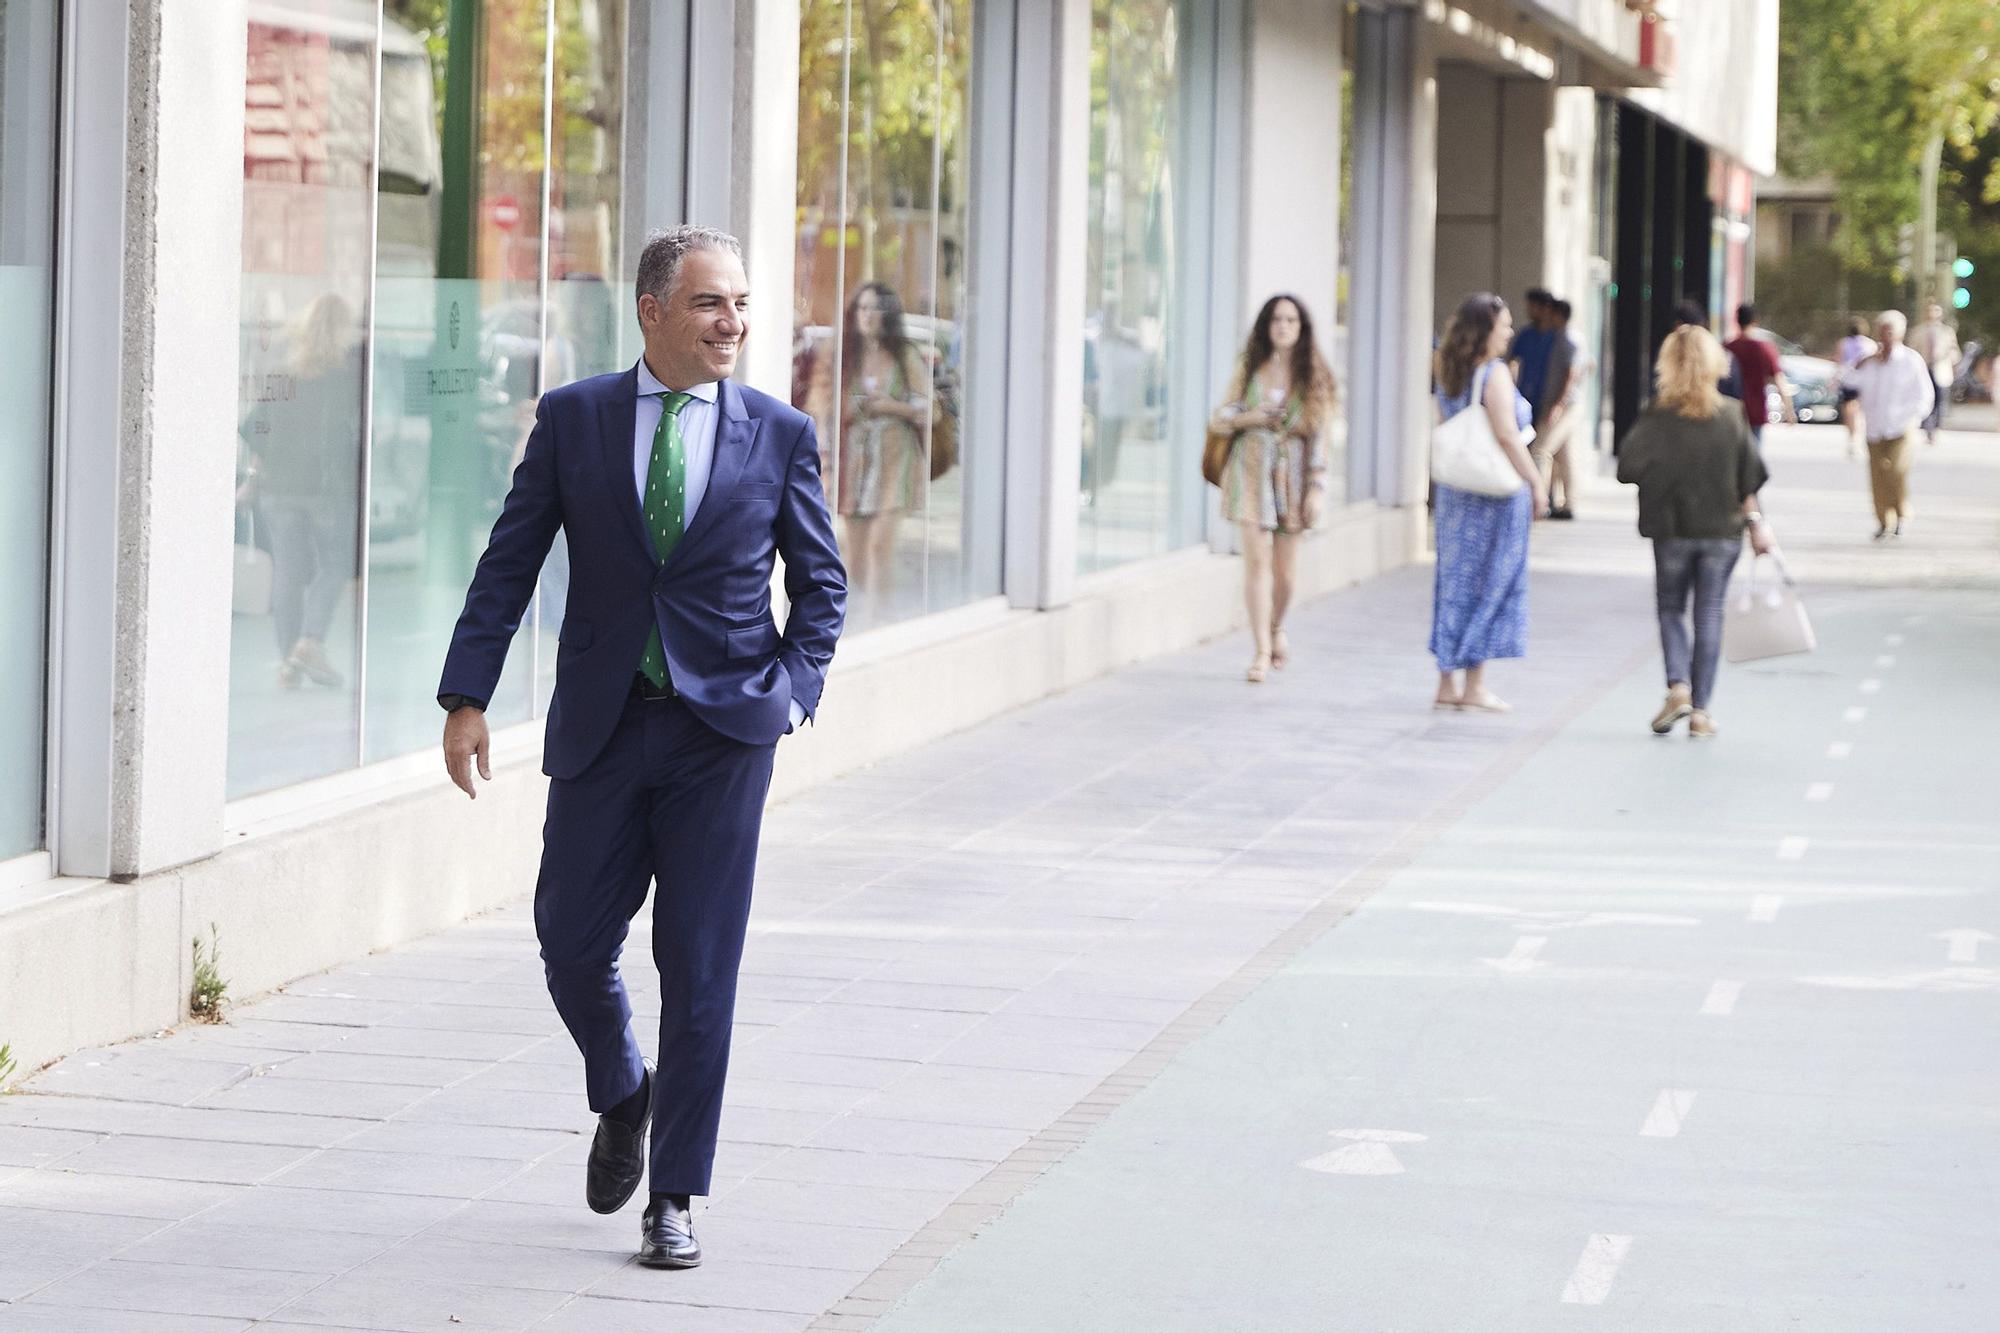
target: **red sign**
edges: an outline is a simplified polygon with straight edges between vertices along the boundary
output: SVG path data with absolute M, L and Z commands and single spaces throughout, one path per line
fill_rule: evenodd
M 488 218 L 494 226 L 504 231 L 511 231 L 520 225 L 522 217 L 521 207 L 513 196 L 501 195 L 488 200 L 486 206 Z
M 1641 20 L 1639 63 L 1642 68 L 1670 78 L 1677 72 L 1677 44 L 1671 21 L 1659 15 L 1648 15 Z

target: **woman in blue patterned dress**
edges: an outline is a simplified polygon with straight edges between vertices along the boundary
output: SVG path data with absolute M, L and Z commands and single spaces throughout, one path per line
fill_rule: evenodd
M 1526 446 L 1531 413 L 1502 358 L 1513 330 L 1511 315 L 1502 299 L 1487 292 L 1468 296 L 1448 324 L 1435 362 L 1438 422 L 1475 407 L 1487 413 L 1499 445 L 1524 483 L 1512 496 L 1494 497 L 1459 490 L 1440 483 L 1435 488 L 1436 571 L 1433 622 L 1429 646 L 1439 670 L 1436 708 L 1505 713 L 1510 707 L 1485 685 L 1484 670 L 1488 661 L 1525 655 L 1527 625 L 1527 559 L 1530 526 L 1548 509 L 1544 484 Z
M 1329 460 L 1324 436 L 1337 402 L 1334 378 L 1317 349 L 1310 317 L 1296 297 L 1280 294 L 1266 301 L 1257 317 L 1223 405 L 1210 421 L 1211 430 L 1232 432 L 1234 436 L 1220 482 L 1223 517 L 1238 525 L 1245 564 L 1245 597 L 1255 653 L 1245 679 L 1261 683 L 1269 669 L 1284 667 L 1290 656 L 1283 624 L 1295 581 L 1298 538 L 1317 524 L 1323 505 Z

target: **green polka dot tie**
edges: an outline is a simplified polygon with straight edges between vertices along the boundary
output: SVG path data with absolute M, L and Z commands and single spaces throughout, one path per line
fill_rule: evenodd
M 693 396 L 684 392 L 671 392 L 656 396 L 664 398 L 664 406 L 652 445 L 643 508 L 645 523 L 656 557 L 665 562 L 685 531 L 686 454 L 678 416 Z M 655 687 L 664 688 L 669 680 L 661 636 L 656 621 L 648 639 L 639 670 Z

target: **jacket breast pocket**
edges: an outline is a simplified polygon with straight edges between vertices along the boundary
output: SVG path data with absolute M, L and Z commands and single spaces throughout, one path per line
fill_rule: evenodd
M 775 623 L 767 621 L 758 625 L 725 631 L 725 656 L 730 659 L 766 657 L 775 652 L 779 642 L 779 636 Z
M 768 504 L 776 502 L 781 484 L 774 481 L 746 481 L 739 482 L 732 492 L 730 501 L 738 503 L 757 503 Z

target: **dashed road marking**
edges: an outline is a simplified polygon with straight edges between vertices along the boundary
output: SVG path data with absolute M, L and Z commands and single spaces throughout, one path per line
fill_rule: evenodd
M 1868 709 L 1863 706 L 1850 706 L 1844 711 L 1843 720 L 1850 723 L 1858 723 L 1866 719 Z
M 1803 859 L 1810 844 L 1810 838 L 1795 835 L 1782 838 L 1777 848 L 1777 858 L 1786 861 L 1797 861 Z
M 1481 961 L 1502 972 L 1524 973 L 1542 965 L 1537 960 L 1537 955 L 1548 942 L 1548 936 L 1520 936 L 1515 942 L 1509 954 L 1502 959 L 1486 958 Z
M 1701 1007 L 1701 1014 L 1707 1016 L 1731 1016 L 1743 988 L 1743 982 L 1730 980 L 1719 980 L 1713 983 Z
M 1894 647 L 1898 647 L 1904 644 L 1905 640 L 1905 636 L 1899 633 L 1891 633 L 1886 636 L 1884 641 L 1887 646 Z
M 1696 1098 L 1694 1090 L 1666 1089 L 1661 1091 L 1639 1132 L 1642 1137 L 1672 1138 L 1677 1136 Z
M 1815 782 L 1808 786 L 1804 799 L 1809 802 L 1824 802 L 1830 800 L 1834 790 L 1834 784 L 1827 782 Z
M 1853 742 L 1831 742 L 1826 753 L 1826 758 L 1830 760 L 1845 760 L 1852 755 L 1854 748 Z
M 1893 655 L 1889 654 L 1878 655 L 1875 661 L 1875 665 L 1879 668 L 1891 668 L 1895 666 L 1897 662 L 1897 658 Z
M 1976 963 L 1980 945 L 1994 940 L 1995 936 L 1977 928 L 1962 927 L 1934 934 L 1932 938 L 1946 941 L 1948 945 L 1948 963 Z
M 1599 1305 L 1607 1299 L 1617 1272 L 1632 1245 L 1633 1237 L 1627 1235 L 1593 1234 L 1586 1243 L 1575 1269 L 1568 1280 L 1561 1296 L 1561 1303 Z
M 1882 687 L 1882 681 L 1878 678 L 1867 678 L 1861 682 L 1859 688 L 1861 693 L 1868 694 L 1878 693 Z
M 1784 901 L 1783 895 L 1761 894 L 1753 898 L 1748 920 L 1753 923 L 1769 923 L 1776 920 Z

